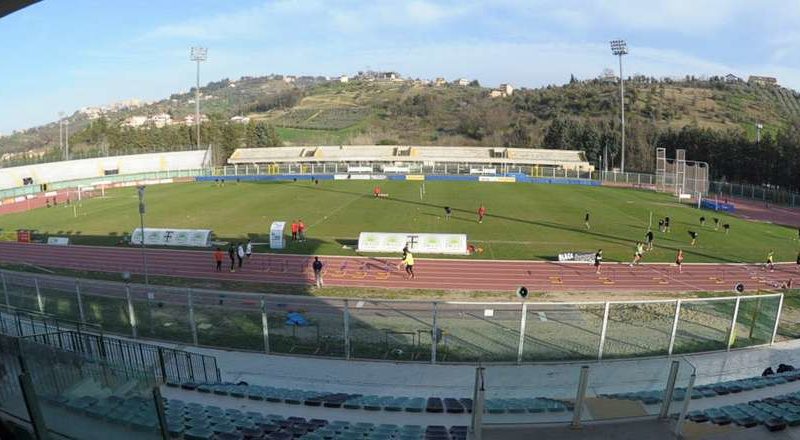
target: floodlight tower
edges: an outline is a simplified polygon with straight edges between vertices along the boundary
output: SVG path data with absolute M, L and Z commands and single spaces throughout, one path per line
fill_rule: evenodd
M 59 117 L 59 148 L 62 152 L 62 155 L 64 150 L 63 133 L 63 123 L 64 113 L 65 112 L 61 111 L 58 113 Z
M 622 56 L 628 54 L 628 50 L 626 42 L 623 40 L 612 40 L 610 43 L 612 54 L 619 57 L 620 96 L 621 110 L 621 172 L 625 173 L 625 126 L 624 103 L 624 81 L 622 65 Z
M 199 93 L 200 81 L 200 63 L 207 60 L 207 48 L 199 47 L 192 47 L 190 57 L 191 61 L 195 61 L 197 66 L 196 73 L 196 96 L 195 100 L 196 108 L 195 116 L 196 134 L 196 139 L 197 149 L 200 150 L 200 97 Z

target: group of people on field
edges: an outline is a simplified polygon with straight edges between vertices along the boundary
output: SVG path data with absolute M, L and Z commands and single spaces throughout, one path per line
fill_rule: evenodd
M 228 248 L 228 255 L 230 262 L 230 272 L 235 272 L 237 267 L 241 270 L 243 266 L 243 262 L 250 259 L 253 251 L 252 241 L 249 238 L 244 245 L 241 241 L 235 245 L 231 243 Z M 221 247 L 217 247 L 214 252 L 214 259 L 216 266 L 216 271 L 221 273 L 224 259 L 224 253 Z

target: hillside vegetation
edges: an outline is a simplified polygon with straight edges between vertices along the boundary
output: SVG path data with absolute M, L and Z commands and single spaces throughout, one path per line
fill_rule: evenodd
M 608 149 L 610 165 L 618 167 L 620 138 L 618 83 L 599 80 L 579 81 L 572 79 L 567 85 L 515 90 L 511 96 L 490 98 L 489 89 L 478 86 L 431 85 L 416 81 L 375 81 L 357 80 L 343 83 L 308 77 L 289 84 L 277 76 L 216 81 L 201 88 L 202 112 L 210 118 L 201 128 L 201 143 L 214 145 L 216 161 L 222 162 L 233 149 L 243 147 L 315 144 L 364 144 L 475 145 L 544 148 L 583 149 L 591 161 L 599 167 L 603 151 Z M 690 159 L 709 161 L 715 178 L 799 188 L 800 182 L 793 171 L 799 168 L 800 94 L 782 87 L 749 85 L 743 82 L 728 83 L 717 77 L 705 80 L 688 77 L 681 81 L 636 77 L 626 81 L 626 169 L 652 172 L 655 147 L 686 148 Z M 181 125 L 144 129 L 121 128 L 119 124 L 129 116 L 168 113 L 175 121 L 194 113 L 193 90 L 135 109 L 107 113 L 93 122 L 78 112 L 70 117 L 73 156 L 129 153 L 183 148 L 195 143 L 193 128 Z M 58 124 L 50 124 L 0 139 L 0 152 L 36 151 L 58 159 Z M 249 116 L 248 124 L 232 124 L 231 116 Z M 763 124 L 760 142 L 755 143 L 757 122 Z M 31 159 L 16 157 L 17 162 Z

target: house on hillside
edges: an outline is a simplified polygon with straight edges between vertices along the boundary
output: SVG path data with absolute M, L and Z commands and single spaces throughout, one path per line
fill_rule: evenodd
M 293 83 L 296 81 L 296 77 L 294 76 L 288 75 L 283 77 L 283 81 L 286 83 Z
M 508 84 L 501 84 L 498 88 L 494 89 L 489 92 L 489 96 L 492 98 L 507 97 L 512 95 L 514 90 L 512 86 Z
M 753 85 L 772 86 L 777 85 L 777 79 L 773 77 L 761 76 L 757 76 L 751 75 L 748 79 L 748 83 Z
M 145 116 L 132 116 L 125 119 L 121 124 L 122 127 L 135 128 L 143 126 L 147 122 L 148 118 Z
M 160 128 L 172 124 L 172 120 L 170 115 L 166 113 L 162 113 L 153 116 L 148 119 L 148 122 L 154 126 Z
M 743 80 L 737 76 L 733 74 L 728 74 L 724 77 L 724 81 L 728 83 L 738 83 L 743 82 Z
M 247 124 L 251 121 L 249 117 L 239 116 L 235 116 L 230 118 L 231 123 Z
M 438 87 L 441 86 L 445 86 L 447 83 L 447 81 L 442 77 L 438 77 L 434 80 L 433 85 Z
M 455 86 L 456 85 L 461 86 L 468 86 L 470 82 L 468 79 L 462 78 L 460 78 L 454 81 Z
M 346 75 L 342 75 L 338 78 L 338 82 L 343 83 L 348 83 L 349 81 L 349 77 Z
M 195 123 L 195 117 L 192 113 L 183 118 L 183 124 L 187 126 L 193 126 Z M 208 121 L 208 117 L 204 114 L 200 114 L 200 122 L 203 123 Z

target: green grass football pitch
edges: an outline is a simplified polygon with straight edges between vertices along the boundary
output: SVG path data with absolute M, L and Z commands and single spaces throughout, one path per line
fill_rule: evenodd
M 644 262 L 673 261 L 678 248 L 684 249 L 687 262 L 763 262 L 769 250 L 774 248 L 777 261 L 794 260 L 799 244 L 794 229 L 749 221 L 680 204 L 670 195 L 635 190 L 585 186 L 425 181 L 425 194 L 420 196 L 421 182 L 397 181 L 341 181 L 262 183 L 229 183 L 221 188 L 210 182 L 150 186 L 146 192 L 146 227 L 213 229 L 218 239 L 238 241 L 250 237 L 256 242 L 267 242 L 267 231 L 272 221 L 302 219 L 307 226 L 308 242 L 289 244 L 286 253 L 354 255 L 358 235 L 361 231 L 466 233 L 469 242 L 485 250 L 483 254 L 468 258 L 550 260 L 560 252 L 604 250 L 606 261 L 630 261 L 635 241 L 644 239 L 651 213 L 655 235 L 655 250 L 646 255 Z M 112 244 L 139 226 L 138 201 L 134 187 L 106 191 L 106 196 L 83 200 L 76 209 L 65 205 L 0 216 L 0 230 L 27 228 L 51 235 L 70 236 L 75 244 Z M 657 219 L 666 216 L 671 217 L 671 233 L 658 232 Z M 729 234 L 713 228 L 713 216 L 732 226 Z M 484 224 L 477 224 L 476 211 L 482 202 L 488 209 Z M 386 199 L 373 199 L 372 190 L 377 183 L 390 196 Z M 699 232 L 698 245 L 690 247 L 689 230 Z M 443 206 L 453 208 L 452 220 L 445 220 Z M 592 229 L 586 230 L 583 220 L 588 210 Z M 707 217 L 705 228 L 699 225 L 699 216 Z M 255 251 L 266 251 L 268 246 L 257 246 Z

